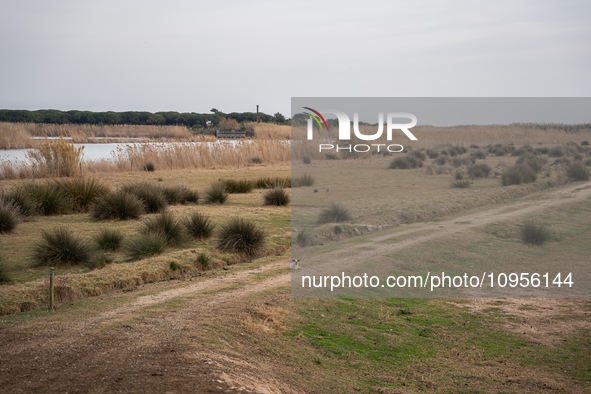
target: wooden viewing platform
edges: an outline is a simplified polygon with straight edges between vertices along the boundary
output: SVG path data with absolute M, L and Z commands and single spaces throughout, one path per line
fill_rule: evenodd
M 221 130 L 216 130 L 215 133 L 216 138 L 243 138 L 247 137 L 245 135 L 246 131 L 236 130 L 227 130 L 229 131 Z

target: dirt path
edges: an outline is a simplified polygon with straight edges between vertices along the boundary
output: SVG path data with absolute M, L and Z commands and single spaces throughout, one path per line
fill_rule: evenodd
M 229 356 L 222 351 L 210 351 L 211 347 L 199 342 L 199 329 L 217 319 L 232 305 L 232 301 L 281 286 L 288 286 L 290 281 L 289 261 L 284 260 L 222 277 L 201 280 L 182 287 L 136 298 L 134 301 L 91 317 L 69 319 L 45 318 L 0 325 L 0 391 L 13 393 L 48 392 L 148 392 L 169 393 L 194 392 L 293 393 L 300 392 L 281 381 L 270 371 L 252 360 Z M 492 222 L 510 219 L 562 203 L 578 201 L 591 196 L 591 183 L 540 195 L 540 199 L 501 206 L 436 223 L 420 224 L 402 232 L 370 238 L 372 243 L 382 249 L 395 250 Z M 379 242 L 404 234 L 433 229 L 431 234 L 387 244 Z M 358 259 L 366 253 L 366 244 L 348 246 L 347 254 Z M 183 298 L 182 308 L 167 308 L 166 303 Z M 220 336 L 218 345 L 220 349 L 233 347 Z

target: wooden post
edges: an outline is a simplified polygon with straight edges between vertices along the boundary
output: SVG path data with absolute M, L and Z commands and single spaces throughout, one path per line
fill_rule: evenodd
M 259 105 L 257 105 L 256 120 L 257 124 L 258 123 L 260 122 L 259 115 Z
M 49 303 L 49 311 L 53 311 L 54 309 L 54 269 L 52 266 L 50 269 L 50 284 Z

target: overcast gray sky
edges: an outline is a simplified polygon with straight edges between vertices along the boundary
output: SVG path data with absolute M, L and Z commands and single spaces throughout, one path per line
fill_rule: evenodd
M 289 115 L 291 96 L 591 96 L 591 1 L 502 0 L 490 1 L 221 1 L 94 1 L 0 0 L 0 108 L 114 111 L 139 110 L 152 111 L 207 112 L 213 107 L 226 112 L 254 111 L 259 103 L 263 112 Z

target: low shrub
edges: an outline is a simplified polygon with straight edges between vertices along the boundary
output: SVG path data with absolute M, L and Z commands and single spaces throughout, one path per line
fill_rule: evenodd
M 184 226 L 169 212 L 166 211 L 153 218 L 146 220 L 143 224 L 143 226 L 140 231 L 143 234 L 159 234 L 165 237 L 167 244 L 174 246 L 182 245 L 186 239 L 186 235 Z
M 148 233 L 146 234 L 141 234 L 125 244 L 124 248 L 128 261 L 133 261 L 163 253 L 167 245 L 167 239 L 162 233 Z
M 475 159 L 471 157 L 461 158 L 459 157 L 455 157 L 451 159 L 451 165 L 456 168 L 463 166 L 470 166 L 474 164 L 475 163 Z
M 210 186 L 206 191 L 206 202 L 210 204 L 223 204 L 227 201 L 228 197 L 228 193 L 226 191 L 226 187 L 224 182 L 213 182 Z
M 464 174 L 460 171 L 458 171 L 460 170 L 456 171 L 454 176 L 455 180 L 463 180 L 464 178 Z
M 484 150 L 480 150 L 480 149 L 476 151 L 471 153 L 470 156 L 475 159 L 486 159 L 488 155 L 488 153 Z
M 313 186 L 315 182 L 315 180 L 311 175 L 307 174 L 303 174 L 303 175 L 297 178 L 294 178 L 292 183 L 292 187 Z
M 201 239 L 206 239 L 211 237 L 215 228 L 215 226 L 208 216 L 203 215 L 198 212 L 193 212 L 191 215 L 183 220 L 183 223 L 187 232 L 192 238 Z
M 590 171 L 585 165 L 582 161 L 577 161 L 568 165 L 566 168 L 566 174 L 570 180 L 575 181 L 588 181 L 591 176 Z
M 413 156 L 407 155 L 406 156 L 398 157 L 391 161 L 388 167 L 390 169 L 408 169 L 419 168 L 423 165 L 422 161 Z
M 549 230 L 542 224 L 529 220 L 524 222 L 520 229 L 520 236 L 522 241 L 527 244 L 540 245 L 545 243 L 549 240 L 551 235 Z
M 19 208 L 12 202 L 0 200 L 0 233 L 9 233 L 13 232 L 21 221 L 21 216 Z
M 535 182 L 536 178 L 537 178 L 535 172 L 531 168 L 526 165 L 519 164 L 509 168 L 504 172 L 503 172 L 501 181 L 503 186 L 516 185 L 523 183 L 530 183 Z
M 530 168 L 536 173 L 541 172 L 543 168 L 547 163 L 547 159 L 537 156 L 533 156 L 530 154 L 526 154 L 521 156 L 516 162 L 516 164 L 525 164 Z
M 124 238 L 124 234 L 119 230 L 115 229 L 103 228 L 99 232 L 94 239 L 98 249 L 102 251 L 115 251 L 120 248 Z
M 222 251 L 238 253 L 250 257 L 255 257 L 260 254 L 265 243 L 265 234 L 263 230 L 258 227 L 255 223 L 241 218 L 233 218 L 225 225 L 221 229 L 218 236 L 217 248 Z
M 426 152 L 427 156 L 431 159 L 435 159 L 436 158 L 440 155 L 439 154 L 437 151 L 433 150 L 427 150 Z
M 333 228 L 333 233 L 334 231 L 335 235 L 337 235 L 341 234 L 343 232 L 343 228 L 342 227 L 337 225 Z
M 450 160 L 449 159 L 447 155 L 441 155 L 435 159 L 433 163 L 437 165 L 442 166 L 449 163 Z
M 453 182 L 452 183 L 452 187 L 455 188 L 469 188 L 471 183 L 470 182 L 469 180 L 457 180 Z
M 588 146 L 590 145 L 589 142 L 585 140 L 586 141 L 582 141 L 581 144 L 581 146 Z
M 256 164 L 261 164 L 262 162 L 261 158 L 257 157 L 252 157 L 250 160 L 251 163 Z
M 351 216 L 347 208 L 346 208 L 341 204 L 333 202 L 326 208 L 321 211 L 318 222 L 319 224 L 330 223 L 338 223 L 346 221 L 351 219 Z
M 242 193 L 247 193 L 251 192 L 254 186 L 252 181 L 243 179 L 239 180 L 230 179 L 224 181 L 225 187 L 227 193 L 235 194 Z
M 329 160 L 337 160 L 338 158 L 338 156 L 336 154 L 328 153 L 326 154 L 325 155 L 326 159 Z
M 488 164 L 484 163 L 481 163 L 474 165 L 468 169 L 468 173 L 470 177 L 475 178 L 484 178 L 488 177 L 491 171 L 491 167 Z
M 155 167 L 153 163 L 149 162 L 145 164 L 144 165 L 142 168 L 143 171 L 152 172 L 156 171 L 155 170 Z
M 174 272 L 181 269 L 181 265 L 178 263 L 174 261 L 171 261 L 169 264 L 169 269 Z
M 273 188 L 265 193 L 263 197 L 264 199 L 264 205 L 287 206 L 290 202 L 290 197 L 283 188 Z
M 423 152 L 419 150 L 414 150 L 408 154 L 422 161 L 426 160 L 426 154 Z
M 98 198 L 91 211 L 91 217 L 96 220 L 123 220 L 138 219 L 144 211 L 144 204 L 137 196 L 121 191 L 114 193 L 109 193 Z
M 557 158 L 566 156 L 566 150 L 561 146 L 555 146 L 557 147 L 550 148 L 548 151 L 548 155 L 551 157 Z
M 57 187 L 63 191 L 68 196 L 72 203 L 73 208 L 82 212 L 88 212 L 95 200 L 108 192 L 108 188 L 103 184 L 95 179 L 74 178 L 60 181 L 55 180 Z
M 141 182 L 139 183 L 126 184 L 120 189 L 123 191 L 132 194 L 141 200 L 143 204 L 146 213 L 155 213 L 160 212 L 166 209 L 168 204 L 162 188 L 160 186 L 146 182 Z
M 303 156 L 302 160 L 303 164 L 307 164 L 305 165 L 311 164 L 312 160 L 309 156 Z
M 51 231 L 42 230 L 41 234 L 42 240 L 33 246 L 32 260 L 35 266 L 57 266 L 88 265 L 90 261 L 92 253 L 92 247 L 85 241 L 81 239 L 64 226 L 55 228 Z

